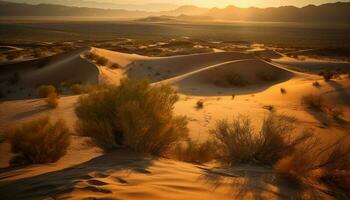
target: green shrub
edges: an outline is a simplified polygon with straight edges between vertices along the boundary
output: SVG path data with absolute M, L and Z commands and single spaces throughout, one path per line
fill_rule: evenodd
M 37 93 L 39 97 L 43 98 L 47 97 L 51 94 L 53 93 L 57 93 L 56 88 L 52 85 L 42 85 L 37 89 Z
M 96 91 L 91 92 L 86 96 L 81 96 L 76 107 L 76 112 L 78 119 L 77 129 L 80 134 L 91 138 L 94 143 L 106 151 L 112 150 L 121 145 L 129 148 L 135 151 L 157 155 L 164 155 L 174 145 L 181 140 L 186 138 L 188 133 L 187 124 L 187 118 L 180 116 L 174 116 L 173 111 L 173 107 L 179 98 L 175 91 L 168 86 L 151 87 L 146 81 L 126 80 L 122 80 L 120 86 L 116 87 L 112 86 Z
M 55 162 L 59 159 L 66 154 L 67 149 L 70 143 L 70 132 L 63 120 L 59 120 L 55 123 L 51 123 L 49 117 L 42 117 L 23 124 L 18 127 L 11 130 L 6 134 L 6 138 L 11 145 L 11 152 L 17 155 L 12 159 L 11 164 L 18 164 L 31 163 L 35 164 L 40 163 L 50 163 Z

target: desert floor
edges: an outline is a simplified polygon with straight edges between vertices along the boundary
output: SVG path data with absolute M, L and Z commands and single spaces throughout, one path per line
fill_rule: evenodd
M 295 116 L 298 121 L 298 131 L 312 128 L 321 142 L 330 142 L 349 133 L 350 109 L 350 79 L 342 75 L 326 83 L 322 77 L 315 74 L 319 66 L 350 69 L 350 62 L 323 61 L 310 59 L 297 60 L 270 49 L 259 49 L 265 60 L 250 51 L 238 52 L 220 51 L 216 52 L 166 57 L 150 57 L 123 53 L 97 48 L 83 48 L 56 55 L 44 63 L 43 67 L 37 68 L 38 63 L 31 61 L 19 62 L 6 69 L 0 76 L 10 76 L 15 70 L 20 72 L 21 79 L 17 86 L 10 86 L 13 92 L 0 102 L 0 131 L 25 121 L 44 115 L 49 115 L 53 119 L 64 118 L 73 131 L 76 118 L 74 108 L 79 95 L 73 95 L 64 91 L 59 101 L 59 107 L 53 110 L 46 107 L 45 99 L 35 98 L 36 86 L 42 84 L 59 84 L 64 81 L 118 84 L 123 77 L 149 79 L 154 86 L 161 84 L 171 84 L 178 92 L 181 98 L 176 104 L 174 110 L 176 114 L 185 115 L 189 118 L 190 137 L 195 140 L 204 141 L 209 135 L 209 131 L 218 119 L 229 118 L 239 115 L 247 115 L 258 129 L 262 120 L 271 112 L 268 108 L 273 107 L 274 112 Z M 221 168 L 215 163 L 198 165 L 162 158 L 146 157 L 120 150 L 105 155 L 97 148 L 87 144 L 86 139 L 76 135 L 68 153 L 56 163 L 13 168 L 8 164 L 12 155 L 9 146 L 6 142 L 0 143 L 0 195 L 7 199 L 185 199 L 300 199 L 304 190 L 291 185 L 274 174 L 272 167 L 240 166 L 230 169 Z M 301 105 L 301 97 L 311 94 L 320 94 L 332 105 L 341 106 L 344 111 L 343 121 L 339 122 L 324 114 L 307 110 Z M 250 82 L 246 87 L 220 87 L 210 82 L 212 78 L 219 79 L 232 70 Z M 91 51 L 106 58 L 112 63 L 117 63 L 120 67 L 116 69 L 99 65 L 86 59 L 85 54 Z M 278 79 L 272 82 L 263 82 L 255 77 L 256 73 L 272 73 L 277 75 Z M 196 101 L 204 101 L 203 109 L 196 109 Z M 315 81 L 320 83 L 320 87 L 312 86 Z M 323 189 L 322 184 L 316 187 Z

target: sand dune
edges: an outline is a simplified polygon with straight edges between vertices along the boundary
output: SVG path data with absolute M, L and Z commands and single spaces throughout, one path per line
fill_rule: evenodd
M 254 93 L 262 90 L 270 86 L 279 82 L 285 81 L 293 77 L 294 73 L 257 59 L 246 59 L 244 60 L 230 61 L 211 66 L 171 79 L 161 82 L 162 83 L 168 83 L 175 86 L 181 93 L 195 95 L 225 95 L 249 93 Z M 244 81 L 244 86 L 224 85 L 217 84 L 216 82 L 224 80 L 229 74 L 234 74 Z M 265 76 L 265 75 L 273 78 L 274 80 L 269 81 L 263 80 L 261 76 Z

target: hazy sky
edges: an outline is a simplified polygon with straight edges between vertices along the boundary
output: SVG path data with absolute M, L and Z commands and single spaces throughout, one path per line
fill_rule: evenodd
M 336 1 L 350 2 L 350 0 L 130 0 L 126 1 L 122 0 L 96 0 L 94 1 L 107 2 L 112 2 L 124 4 L 127 3 L 137 4 L 154 3 L 165 3 L 185 5 L 186 4 L 196 5 L 206 7 L 224 7 L 228 5 L 235 5 L 241 7 L 248 7 L 252 6 L 259 7 L 273 7 L 286 5 L 303 6 L 310 4 L 315 4 L 317 5 L 330 2 L 338 2 Z

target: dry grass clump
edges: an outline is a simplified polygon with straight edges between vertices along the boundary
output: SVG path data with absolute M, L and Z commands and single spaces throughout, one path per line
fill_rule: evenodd
M 315 95 L 311 94 L 309 95 L 303 96 L 301 100 L 302 106 L 303 104 L 306 108 L 318 111 L 323 111 L 325 107 L 326 104 L 325 101 L 322 96 L 318 95 Z
M 83 94 L 88 92 L 90 87 L 86 85 L 80 84 L 73 84 L 70 88 L 70 89 L 73 94 Z
M 173 150 L 172 149 L 172 154 L 171 156 L 178 160 L 185 161 L 183 162 L 200 163 L 204 163 L 209 162 L 215 159 L 216 145 L 212 140 L 209 140 L 205 142 L 201 143 L 194 141 L 189 139 L 185 142 L 177 144 Z
M 57 93 L 50 93 L 46 99 L 47 100 L 45 100 L 48 106 L 48 107 L 53 108 L 57 108 L 59 103 L 59 101 L 58 103 L 59 97 Z
M 51 94 L 53 93 L 57 93 L 57 91 L 55 87 L 56 86 L 50 85 L 42 85 L 37 89 L 37 93 L 39 97 L 43 98 L 47 97 Z
M 312 83 L 313 86 L 317 88 L 320 88 L 321 86 L 321 84 L 317 81 L 316 81 Z
M 56 123 L 51 123 L 49 117 L 42 117 L 28 122 L 23 124 L 18 127 L 11 130 L 6 133 L 6 138 L 9 142 L 11 146 L 11 152 L 17 155 L 11 160 L 11 164 L 25 164 L 30 163 L 34 164 L 43 163 L 50 163 L 55 162 L 65 155 L 68 147 L 70 143 L 70 136 L 71 134 L 64 121 L 59 119 Z
M 224 87 L 228 87 L 233 86 L 242 87 L 248 85 L 248 83 L 240 74 L 232 72 L 229 73 L 222 77 L 216 78 L 215 78 L 211 81 L 216 85 Z
M 200 100 L 196 102 L 196 109 L 203 109 L 204 105 L 204 102 L 201 100 Z
M 336 76 L 336 73 L 331 71 L 323 71 L 318 74 L 323 77 L 326 82 L 330 81 L 332 79 Z
M 285 88 L 280 88 L 281 95 L 282 94 L 286 94 L 287 92 Z
M 214 136 L 218 148 L 219 154 L 218 159 L 227 164 L 231 165 L 239 163 L 247 163 L 270 164 L 274 163 L 287 153 L 294 150 L 295 146 L 303 142 L 311 136 L 305 133 L 298 136 L 291 135 L 294 129 L 295 119 L 296 118 L 272 113 L 263 121 L 261 130 L 259 132 L 255 132 L 250 120 L 244 116 L 238 116 L 231 122 L 224 120 L 218 121 L 215 128 L 210 131 Z
M 308 183 L 310 179 L 324 182 L 325 183 L 332 188 L 337 188 L 334 195 L 336 196 L 340 195 L 344 197 L 346 195 L 346 191 L 350 191 L 350 141 L 346 138 L 342 138 L 330 145 L 325 146 L 319 144 L 319 140 L 314 139 L 298 148 L 297 150 L 283 158 L 276 164 L 275 171 L 283 177 L 285 177 L 296 183 Z M 350 194 L 347 192 L 348 198 Z M 341 191 L 339 194 L 339 188 Z
M 91 52 L 87 54 L 86 53 L 85 57 L 90 60 L 97 63 L 99 65 L 105 66 L 109 63 L 108 59 L 93 52 Z
M 173 111 L 174 104 L 178 101 L 179 97 L 172 88 L 168 86 L 152 87 L 145 81 L 127 80 L 122 80 L 120 86 L 116 87 L 112 86 L 96 91 L 91 92 L 86 96 L 80 97 L 76 109 L 76 113 L 79 119 L 77 125 L 77 129 L 80 134 L 91 138 L 94 143 L 106 151 L 112 150 L 122 145 L 135 151 L 157 155 L 163 155 L 167 153 L 169 149 L 178 142 L 186 138 L 188 133 L 187 124 L 187 119 L 182 116 L 174 116 Z
M 256 76 L 261 80 L 265 82 L 273 82 L 278 80 L 278 74 L 270 72 L 258 72 L 260 73 L 256 73 Z

